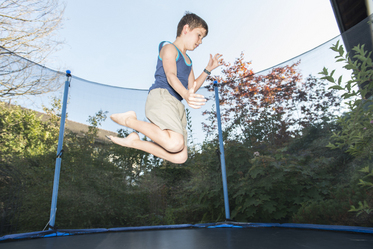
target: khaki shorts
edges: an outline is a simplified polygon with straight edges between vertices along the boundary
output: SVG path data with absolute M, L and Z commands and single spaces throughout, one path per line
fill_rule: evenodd
M 185 146 L 187 146 L 187 132 L 186 127 L 187 123 L 185 110 L 185 106 L 177 99 L 169 93 L 167 89 L 156 88 L 150 91 L 147 98 L 145 109 L 145 113 L 147 118 L 153 123 L 159 127 L 163 130 L 171 130 L 175 132 L 183 135 L 184 139 Z

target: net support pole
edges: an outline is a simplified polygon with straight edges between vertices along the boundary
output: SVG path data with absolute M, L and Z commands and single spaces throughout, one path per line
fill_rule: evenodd
M 63 149 L 62 151 L 63 146 L 64 132 L 65 128 L 66 114 L 68 94 L 71 78 L 71 73 L 68 69 L 66 72 L 66 78 L 64 92 L 62 110 L 61 115 L 59 135 L 58 145 L 57 150 L 57 154 L 55 166 L 55 171 L 53 189 L 50 215 L 49 226 L 51 231 L 54 228 L 55 224 L 55 220 L 57 208 L 57 203 L 59 183 L 61 165 L 62 157 Z
M 220 158 L 222 175 L 222 179 L 224 196 L 225 210 L 226 220 L 230 220 L 230 211 L 229 207 L 228 190 L 227 185 L 226 170 L 225 159 L 224 148 L 222 130 L 221 120 L 220 111 L 219 96 L 218 89 L 218 85 L 217 81 L 214 81 L 215 98 L 216 102 L 216 109 L 218 125 L 219 137 Z

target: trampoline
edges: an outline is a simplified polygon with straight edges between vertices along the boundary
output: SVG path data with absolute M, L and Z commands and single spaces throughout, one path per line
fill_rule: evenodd
M 218 249 L 245 248 L 273 248 L 280 249 L 303 248 L 317 249 L 328 248 L 349 248 L 360 249 L 373 247 L 373 228 L 340 226 L 289 224 L 243 223 L 221 223 L 219 224 L 181 225 L 102 229 L 74 230 L 49 231 L 15 235 L 3 236 L 0 245 L 2 249 L 25 248 L 52 248 L 56 249 L 69 248 L 87 249 L 92 248 L 101 249 L 108 248 L 115 249 L 119 248 L 154 249 L 169 249 L 173 248 L 186 249 L 214 248 Z
M 153 164 L 144 164 L 154 159 L 143 155 L 137 156 L 143 161 L 131 161 L 127 158 L 120 158 L 124 153 L 113 148 L 102 140 L 89 150 L 85 150 L 90 141 L 84 132 L 72 133 L 68 137 L 69 146 L 65 151 L 60 191 L 59 184 L 66 112 L 70 121 L 87 126 L 87 118 L 100 110 L 96 117 L 103 117 L 108 109 L 108 115 L 126 110 L 135 110 L 141 120 L 145 119 L 144 106 L 148 90 L 119 88 L 89 81 L 48 69 L 4 50 L 5 57 L 0 62 L 12 69 L 16 65 L 26 63 L 36 76 L 55 80 L 61 86 L 56 92 L 42 97 L 48 99 L 63 96 L 60 131 L 54 169 L 49 158 L 40 155 L 42 166 L 32 160 L 32 164 L 0 165 L 0 187 L 2 191 L 0 197 L 0 229 L 0 249 L 21 248 L 85 249 L 89 248 L 102 249 L 137 248 L 166 249 L 170 248 L 187 249 L 212 248 L 216 249 L 245 248 L 276 248 L 280 249 L 303 248 L 316 249 L 373 248 L 373 227 L 369 215 L 357 217 L 355 213 L 347 213 L 351 204 L 365 199 L 352 188 L 347 190 L 343 184 L 340 192 L 333 192 L 339 182 L 349 180 L 344 174 L 351 167 L 356 168 L 358 161 L 341 170 L 340 161 L 345 160 L 345 154 L 334 160 L 335 153 L 325 154 L 326 146 L 313 148 L 318 154 L 308 154 L 310 141 L 321 141 L 305 139 L 293 144 L 291 157 L 277 160 L 270 152 L 262 155 L 262 162 L 247 163 L 259 156 L 259 149 L 265 146 L 242 150 L 241 144 L 231 143 L 230 153 L 240 157 L 235 164 L 228 161 L 227 167 L 231 174 L 226 174 L 225 157 L 220 114 L 218 85 L 216 81 L 210 90 L 202 89 L 205 95 L 211 94 L 211 99 L 203 112 L 215 107 L 219 134 L 216 138 L 217 143 L 209 144 L 207 156 L 195 153 L 193 171 L 184 172 L 184 168 L 176 167 L 166 172 L 167 167 L 154 160 Z M 283 63 L 284 67 L 302 61 L 301 73 L 305 75 L 315 75 L 320 72 L 320 64 L 331 68 L 335 66 L 334 53 L 328 48 L 340 40 L 341 35 L 310 51 Z M 321 205 L 312 216 L 305 213 L 305 219 L 289 219 L 298 212 L 294 209 L 312 200 Z M 115 132 L 119 129 L 114 122 L 103 122 L 100 132 Z M 247 221 L 266 222 L 289 222 L 335 224 L 346 224 L 351 226 L 283 223 L 246 223 Z M 369 38 L 356 28 L 345 34 L 358 39 Z M 53 186 L 53 192 L 49 220 L 45 217 L 50 203 L 50 191 Z M 282 215 L 277 214 L 286 212 L 276 205 L 279 203 L 292 211 Z M 240 209 L 245 205 L 256 210 L 245 213 Z M 36 104 L 43 104 L 45 100 L 39 97 L 31 101 Z M 227 175 L 231 186 L 235 186 L 228 197 Z M 334 216 L 348 200 L 344 213 Z M 211 202 L 195 205 L 198 199 L 207 199 Z M 180 181 L 193 176 L 197 176 L 187 184 Z M 268 69 L 258 73 L 263 76 L 273 73 Z M 59 196 L 59 211 L 55 225 L 58 192 Z M 202 118 L 192 125 L 201 128 Z M 286 152 L 285 148 L 280 146 L 275 153 Z M 320 160 L 307 162 L 319 155 L 323 155 Z M 298 186 L 305 186 L 297 192 L 291 189 Z M 246 194 L 236 195 L 242 187 Z M 331 194 L 338 195 L 329 203 Z M 363 22 L 358 28 L 367 26 L 367 22 Z M 223 200 L 225 207 L 225 220 L 223 216 Z M 203 130 L 197 130 L 200 139 Z M 299 156 L 303 160 L 293 163 Z M 53 168 L 56 178 L 52 181 Z M 230 208 L 235 209 L 231 218 Z M 69 101 L 69 112 L 65 110 Z M 266 209 L 259 207 L 267 203 Z M 24 106 L 29 107 L 26 98 Z M 201 113 L 191 114 L 202 117 Z M 209 161 L 215 154 L 219 156 Z M 365 198 L 372 201 L 371 195 Z M 90 157 L 103 154 L 94 159 Z M 46 133 L 50 132 L 45 125 Z M 225 221 L 221 223 L 205 223 Z

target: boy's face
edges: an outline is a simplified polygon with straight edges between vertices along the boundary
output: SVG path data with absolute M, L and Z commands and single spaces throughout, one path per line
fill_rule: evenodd
M 187 24 L 186 26 L 186 35 L 185 33 L 187 40 L 187 50 L 192 51 L 197 48 L 201 43 L 202 45 L 202 40 L 205 36 L 206 35 L 206 31 L 205 29 L 201 27 L 192 29 L 191 30 Z

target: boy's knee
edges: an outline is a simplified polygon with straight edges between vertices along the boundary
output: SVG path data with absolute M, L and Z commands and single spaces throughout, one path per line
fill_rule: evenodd
M 174 139 L 170 141 L 167 145 L 167 147 L 165 149 L 170 152 L 175 153 L 179 152 L 183 150 L 185 146 L 184 139 L 182 138 L 180 139 Z
M 184 152 L 176 154 L 175 153 L 174 158 L 172 162 L 176 164 L 182 164 L 186 162 L 188 158 L 188 156 L 187 152 L 183 153 Z

